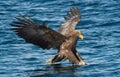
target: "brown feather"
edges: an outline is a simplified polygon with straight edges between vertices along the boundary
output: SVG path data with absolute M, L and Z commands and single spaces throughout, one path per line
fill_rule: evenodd
M 19 15 L 19 16 L 14 18 L 16 18 L 16 22 L 15 20 L 11 25 L 15 28 L 12 28 L 16 33 L 19 37 L 23 38 L 26 42 L 31 43 L 35 45 L 39 46 L 44 49 L 47 49 L 54 48 L 58 49 L 58 54 L 53 58 L 51 62 L 53 63 L 56 62 L 60 61 L 64 60 L 63 61 L 67 59 L 74 64 L 86 64 L 82 61 L 82 57 L 79 54 L 76 49 L 75 49 L 78 37 L 78 33 L 81 33 L 76 30 L 75 29 L 75 28 L 80 19 L 80 14 L 78 8 L 72 7 L 71 8 L 69 12 L 68 12 L 66 16 L 64 16 L 65 22 L 60 26 L 59 31 L 60 32 L 57 32 L 46 26 L 46 24 L 42 24 L 40 25 L 33 21 L 29 16 L 20 14 Z
M 26 42 L 34 44 L 39 46 L 43 48 L 43 49 L 58 48 L 59 48 L 62 43 L 62 41 L 63 43 L 66 37 L 59 33 L 46 26 L 45 24 L 40 25 L 34 22 L 33 21 L 32 19 L 31 21 L 29 17 L 26 17 L 20 14 L 19 17 L 16 17 L 17 21 L 12 23 L 11 25 L 16 27 L 12 29 L 14 29 L 14 30 L 17 34 L 17 35 L 26 40 Z

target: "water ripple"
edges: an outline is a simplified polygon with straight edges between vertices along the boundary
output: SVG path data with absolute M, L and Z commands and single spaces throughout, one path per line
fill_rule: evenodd
M 18 1 L 14 0 L 12 1 L 8 0 L 6 3 L 6 0 L 2 0 L 4 1 L 0 1 L 0 54 L 0 76 L 3 77 L 27 77 L 25 76 L 32 77 L 42 77 L 40 76 L 47 77 L 51 76 L 58 77 L 69 77 L 67 76 L 76 77 L 80 77 L 78 76 L 85 77 L 94 77 L 92 76 L 99 77 L 119 77 L 120 75 L 120 43 L 120 11 L 119 9 L 120 1 L 116 0 L 68 0 L 70 1 L 64 0 L 57 1 L 55 0 L 51 1 L 47 0 L 36 0 L 32 1 L 26 0 L 20 0 Z M 52 29 L 57 30 L 60 25 L 64 20 L 63 16 L 65 16 L 67 11 L 68 11 L 71 6 L 77 6 L 80 10 L 81 18 L 81 22 L 78 24 L 77 29 L 80 29 L 84 35 L 85 36 L 85 40 L 78 40 L 77 49 L 80 54 L 87 63 L 88 61 L 88 65 L 84 66 L 79 66 L 70 64 L 69 61 L 63 62 L 59 64 L 50 65 L 46 65 L 46 60 L 57 53 L 57 50 L 43 50 L 40 48 L 31 44 L 26 43 L 23 39 L 19 38 L 11 29 L 10 23 L 11 23 L 14 18 L 18 13 L 27 14 L 35 20 L 36 22 L 41 23 L 44 21 L 48 24 L 48 26 L 54 28 Z

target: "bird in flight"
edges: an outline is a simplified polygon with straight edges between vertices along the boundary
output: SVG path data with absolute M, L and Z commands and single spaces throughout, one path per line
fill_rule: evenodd
M 59 29 L 59 31 L 56 31 L 52 29 L 45 24 L 43 23 L 44 24 L 39 24 L 37 23 L 27 15 L 18 14 L 20 15 L 18 17 L 14 17 L 17 19 L 10 24 L 13 26 L 12 30 L 14 30 L 19 37 L 23 38 L 26 42 L 31 43 L 40 47 L 43 49 L 49 49 L 51 48 L 56 49 L 58 50 L 58 54 L 51 60 L 51 63 L 59 62 L 60 61 L 64 61 L 68 59 L 72 64 L 84 65 L 87 64 L 87 63 L 83 61 L 82 57 L 80 55 L 77 51 L 76 48 L 76 44 L 79 36 L 82 39 L 84 39 L 84 37 L 81 31 L 79 30 L 75 30 L 76 25 L 77 25 L 80 20 L 80 16 L 79 9 L 77 7 L 73 7 L 73 6 L 71 7 L 69 12 L 66 13 L 68 14 L 64 17 L 65 21 L 66 22 L 62 23 Z

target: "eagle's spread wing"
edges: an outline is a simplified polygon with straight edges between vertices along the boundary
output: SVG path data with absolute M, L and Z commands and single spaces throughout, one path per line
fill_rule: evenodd
M 64 41 L 66 37 L 63 35 L 55 31 L 48 27 L 44 24 L 40 25 L 34 22 L 30 17 L 23 15 L 19 14 L 19 16 L 15 18 L 18 20 L 14 22 L 10 25 L 14 26 L 13 30 L 17 33 L 17 35 L 26 40 L 26 42 L 34 44 L 39 46 L 44 49 L 56 48 L 60 48 L 59 47 Z
M 67 21 L 62 24 L 61 25 L 59 29 L 59 32 L 64 35 L 65 35 L 67 32 L 68 34 L 71 29 L 74 30 L 77 24 L 80 20 L 80 14 L 78 8 L 74 7 L 71 7 L 70 11 L 66 14 L 68 15 L 63 18 Z

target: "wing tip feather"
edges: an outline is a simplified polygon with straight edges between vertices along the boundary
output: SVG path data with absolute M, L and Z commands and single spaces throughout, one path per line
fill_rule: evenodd
M 71 19 L 74 18 L 78 21 L 80 20 L 80 13 L 78 8 L 73 6 L 71 7 L 69 13 L 68 11 L 66 16 L 64 16 L 64 18 L 66 21 Z

